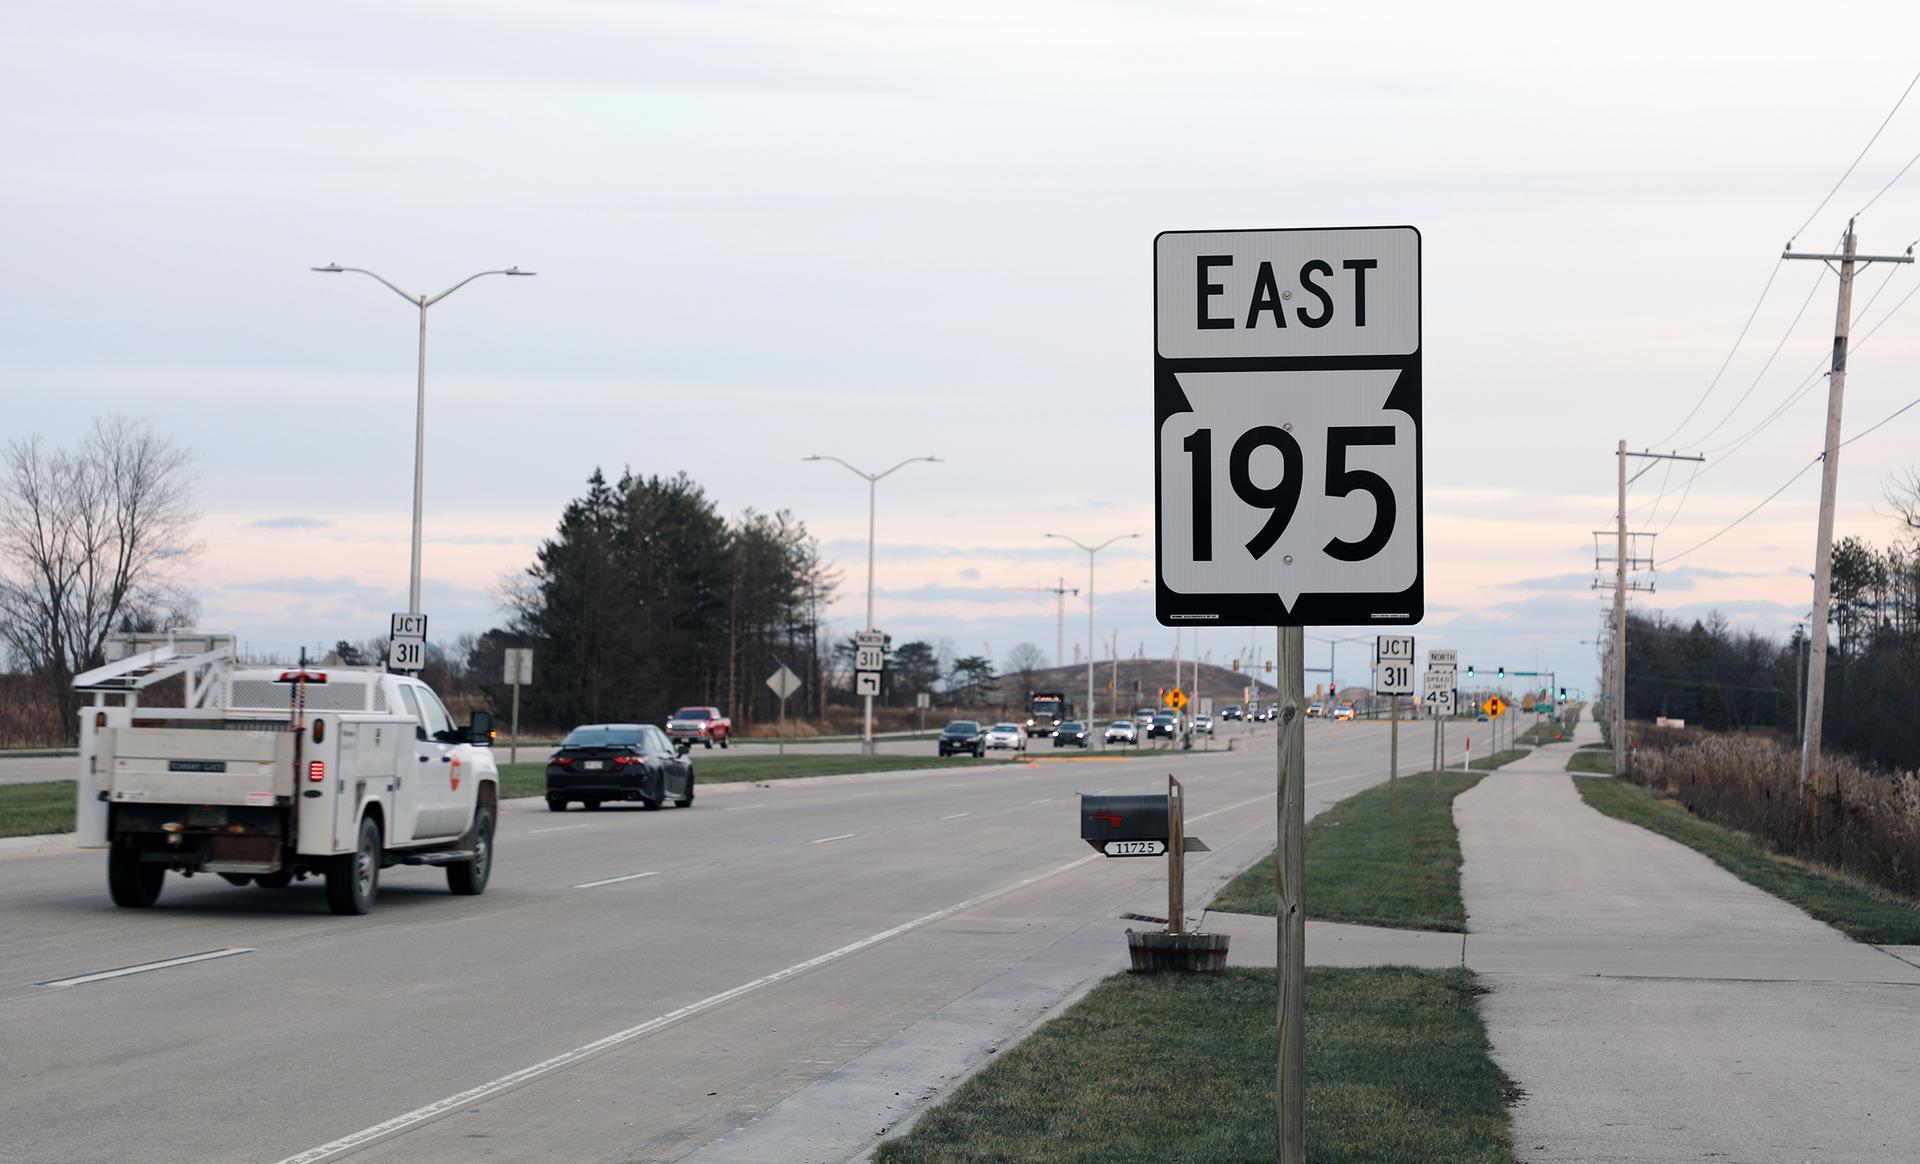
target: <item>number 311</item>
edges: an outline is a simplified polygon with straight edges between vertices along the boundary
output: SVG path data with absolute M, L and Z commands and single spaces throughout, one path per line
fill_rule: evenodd
M 1303 487 L 1304 457 L 1299 443 L 1290 432 L 1272 425 L 1250 428 L 1235 441 L 1229 453 L 1228 476 L 1234 494 L 1251 507 L 1270 511 L 1264 526 L 1244 544 L 1255 559 L 1263 558 L 1278 542 L 1295 514 Z M 1371 495 L 1375 502 L 1375 521 L 1370 531 L 1356 542 L 1334 537 L 1322 548 L 1328 556 L 1346 562 L 1364 561 L 1379 553 L 1391 538 L 1396 518 L 1396 500 L 1386 480 L 1370 470 L 1347 468 L 1348 450 L 1358 447 L 1395 444 L 1395 430 L 1390 426 L 1338 426 L 1329 428 L 1324 489 L 1327 497 L 1344 497 L 1361 490 Z M 1192 555 L 1196 562 L 1214 559 L 1212 485 L 1213 429 L 1200 428 L 1184 439 L 1182 449 L 1191 455 L 1194 510 Z M 1280 452 L 1283 467 L 1280 482 L 1267 488 L 1253 483 L 1249 465 L 1256 450 L 1270 447 Z

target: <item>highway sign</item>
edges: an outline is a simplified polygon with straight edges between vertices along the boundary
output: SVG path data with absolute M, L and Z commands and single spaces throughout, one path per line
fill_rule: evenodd
M 1424 605 L 1423 573 L 1420 235 L 1403 227 L 1162 233 L 1155 240 L 1156 615 L 1165 625 L 1341 625 L 1420 621 Z
M 423 669 L 425 660 L 425 640 L 418 637 L 408 636 L 389 639 L 388 665 L 390 670 L 406 672 L 417 672 Z
M 1375 693 L 1379 695 L 1396 696 L 1409 696 L 1414 694 L 1413 664 L 1409 661 L 1388 660 L 1380 663 L 1374 669 Z
M 533 650 L 529 648 L 507 648 L 504 653 L 503 668 L 503 683 L 510 685 L 531 685 L 533 676 Z
M 1423 697 L 1422 702 L 1429 715 L 1440 717 L 1450 717 L 1456 713 L 1456 692 L 1450 688 L 1428 688 Z
M 1376 639 L 1375 662 L 1404 661 L 1410 664 L 1415 655 L 1414 646 L 1414 635 L 1379 635 Z
M 857 646 L 855 653 L 855 670 L 860 671 L 878 672 L 884 669 L 884 652 L 882 647 L 876 646 Z
M 784 701 L 802 687 L 801 679 L 785 664 L 781 664 L 775 672 L 764 681 L 778 699 Z
M 427 618 L 424 614 L 396 612 L 391 615 L 390 626 L 390 638 L 425 638 L 427 633 Z
M 1184 691 L 1178 688 L 1173 688 L 1168 691 L 1164 697 L 1165 706 L 1176 711 L 1180 710 L 1186 706 L 1188 699 Z
M 1430 649 L 1428 653 L 1428 664 L 1430 668 L 1444 666 L 1450 669 L 1457 668 L 1457 650 L 1449 649 L 1444 650 Z
M 1481 710 L 1491 719 L 1498 719 L 1507 709 L 1507 704 L 1501 696 L 1495 694 L 1487 697 L 1481 706 Z
M 865 671 L 856 673 L 855 694 L 859 696 L 872 696 L 877 697 L 880 693 L 880 675 L 876 672 Z
M 856 632 L 854 638 L 857 647 L 884 648 L 886 641 L 886 633 L 876 630 Z

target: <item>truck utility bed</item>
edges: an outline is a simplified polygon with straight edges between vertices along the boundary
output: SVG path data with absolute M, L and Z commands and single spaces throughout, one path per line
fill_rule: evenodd
M 217 721 L 197 729 L 127 727 L 103 734 L 97 762 L 111 777 L 100 781 L 108 790 L 108 800 L 119 803 L 167 803 L 238 806 L 270 806 L 287 803 L 294 793 L 294 737 L 284 723 Z

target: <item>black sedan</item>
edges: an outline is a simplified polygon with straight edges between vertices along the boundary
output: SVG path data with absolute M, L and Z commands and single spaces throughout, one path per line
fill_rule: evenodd
M 985 734 L 978 721 L 958 720 L 949 723 L 942 731 L 938 741 L 939 756 L 945 757 L 956 754 L 967 753 L 983 758 L 986 749 Z
M 1074 721 L 1066 721 L 1059 725 L 1054 735 L 1054 746 L 1058 748 L 1068 746 L 1086 748 L 1090 746 L 1089 731 L 1085 723 Z
M 677 807 L 691 807 L 694 797 L 694 774 L 691 760 L 667 738 L 662 729 L 646 724 L 581 725 L 571 731 L 548 761 L 546 799 L 550 811 L 565 811 L 571 802 L 580 801 L 590 811 L 611 800 L 638 801 L 646 810 L 656 810 L 670 797 Z

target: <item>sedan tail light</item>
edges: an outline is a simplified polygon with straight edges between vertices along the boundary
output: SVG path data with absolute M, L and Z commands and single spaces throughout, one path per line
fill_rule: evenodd
M 573 761 L 571 757 L 563 755 L 558 755 L 553 757 L 551 762 L 556 765 L 563 766 L 570 765 Z

